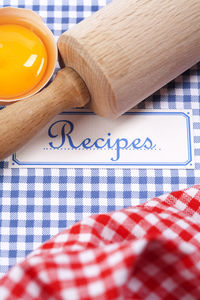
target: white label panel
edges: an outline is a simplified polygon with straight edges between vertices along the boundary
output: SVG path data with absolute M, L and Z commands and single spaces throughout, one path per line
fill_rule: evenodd
M 32 140 L 10 158 L 10 167 L 93 167 L 148 168 L 194 168 L 193 141 L 192 128 L 191 111 L 157 110 L 134 110 L 127 113 L 115 120 L 109 120 L 98 116 L 87 110 L 72 110 L 74 111 L 65 112 L 57 116 Z

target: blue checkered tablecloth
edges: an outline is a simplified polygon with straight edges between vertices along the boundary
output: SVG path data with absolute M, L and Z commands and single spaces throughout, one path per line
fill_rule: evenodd
M 0 163 L 0 277 L 4 274 L 11 266 L 20 261 L 32 250 L 63 229 L 91 214 L 104 213 L 140 203 L 150 198 L 172 191 L 188 187 L 200 183 L 200 106 L 199 102 L 200 86 L 200 64 L 195 66 L 159 91 L 138 105 L 139 108 L 156 109 L 192 109 L 194 124 L 193 128 L 195 148 L 195 169 L 186 170 L 164 169 L 67 169 L 10 169 L 6 161 Z M 23 7 L 32 9 L 40 15 L 57 38 L 67 29 L 107 4 L 110 0 L 15 0 L 4 0 L 0 2 L 0 7 L 6 6 Z

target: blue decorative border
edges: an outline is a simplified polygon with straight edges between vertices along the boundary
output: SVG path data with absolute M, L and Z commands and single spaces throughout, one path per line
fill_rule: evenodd
M 146 166 L 149 167 L 165 167 L 163 166 L 174 167 L 192 165 L 192 158 L 193 154 L 192 154 L 191 131 L 190 116 L 188 116 L 192 113 L 188 112 L 187 113 L 187 114 L 183 112 L 154 112 L 134 111 L 130 111 L 124 114 L 127 115 L 145 115 L 149 114 L 154 115 L 181 115 L 186 118 L 187 132 L 188 157 L 187 161 L 180 163 L 174 163 L 170 162 L 166 163 L 165 162 L 155 163 L 147 163 L 143 162 L 131 163 L 119 163 L 115 162 L 111 163 L 84 163 L 80 162 L 76 163 L 64 163 L 66 162 L 61 163 L 53 162 L 49 163 L 41 162 L 20 162 L 17 158 L 16 154 L 15 152 L 12 156 L 13 166 L 16 162 L 17 165 L 22 166 L 22 165 L 27 166 L 84 166 L 114 166 L 112 167 L 121 166 L 125 166 L 129 167 L 133 166 L 142 167 Z M 94 113 L 92 112 L 80 111 L 70 111 L 68 112 L 63 112 L 59 115 L 94 115 Z

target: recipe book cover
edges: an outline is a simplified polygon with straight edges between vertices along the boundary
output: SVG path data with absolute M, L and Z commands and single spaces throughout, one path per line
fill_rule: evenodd
M 194 168 L 194 158 L 192 124 L 192 113 L 189 109 L 180 111 L 174 110 L 131 110 L 115 120 L 109 120 L 96 115 L 92 112 L 86 109 L 74 110 L 64 112 L 56 116 L 40 133 L 21 149 L 14 154 L 9 159 L 10 167 L 18 168 L 43 167 L 60 167 L 67 168 L 71 167 L 118 168 L 171 168 L 175 169 L 182 168 Z

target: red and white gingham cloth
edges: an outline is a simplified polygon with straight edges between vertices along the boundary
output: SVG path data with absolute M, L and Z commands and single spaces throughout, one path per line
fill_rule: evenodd
M 21 263 L 11 269 L 0 282 L 0 299 L 50 300 L 59 299 L 67 299 L 71 300 L 78 299 L 91 300 L 117 299 L 174 300 L 185 300 L 200 299 L 200 185 L 153 199 L 141 205 L 108 214 L 95 215 L 67 229 L 44 244 L 30 255 Z

